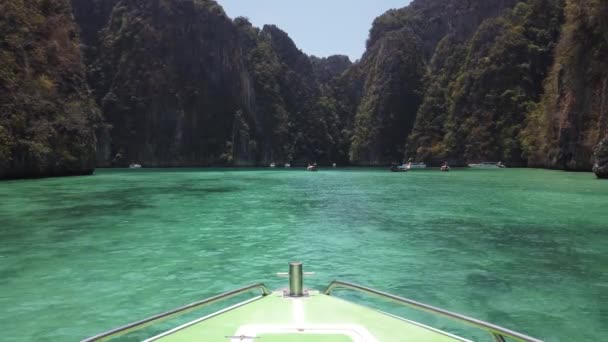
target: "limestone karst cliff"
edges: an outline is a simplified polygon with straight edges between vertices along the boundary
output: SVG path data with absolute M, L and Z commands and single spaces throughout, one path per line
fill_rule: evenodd
M 125 166 L 132 163 L 154 166 L 255 165 L 317 162 L 362 165 L 383 165 L 412 158 L 432 164 L 448 161 L 457 165 L 486 160 L 501 160 L 511 165 L 590 171 L 596 161 L 601 174 L 607 126 L 608 0 L 414 0 L 407 6 L 386 12 L 373 22 L 364 55 L 355 64 L 344 56 L 316 57 L 306 55 L 284 31 L 273 25 L 256 28 L 245 18 L 229 18 L 218 3 L 212 0 L 90 0 L 48 1 L 20 0 L 0 3 L 0 178 L 91 173 L 96 161 L 98 166 Z
M 96 140 L 94 132 L 100 123 L 100 114 L 89 92 L 85 78 L 85 70 L 79 48 L 78 30 L 73 20 L 70 4 L 67 0 L 47 1 L 14 0 L 0 2 L 0 178 L 17 178 L 90 174 L 94 169 Z

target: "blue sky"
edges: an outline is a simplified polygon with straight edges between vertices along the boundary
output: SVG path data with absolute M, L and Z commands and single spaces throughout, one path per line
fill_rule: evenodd
M 248 17 L 255 26 L 261 27 L 265 24 L 274 24 L 289 34 L 299 48 L 309 55 L 324 57 L 334 54 L 344 54 L 349 56 L 353 61 L 360 58 L 364 51 L 369 30 L 374 19 L 389 9 L 405 7 L 411 0 L 217 0 L 231 18 L 241 16 Z

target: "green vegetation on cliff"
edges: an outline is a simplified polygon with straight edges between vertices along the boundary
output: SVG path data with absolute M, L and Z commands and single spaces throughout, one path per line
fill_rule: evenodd
M 374 21 L 363 58 L 355 65 L 340 55 L 323 59 L 304 55 L 285 32 L 274 26 L 255 28 L 244 17 L 231 21 L 213 0 L 94 1 L 91 7 L 81 0 L 72 0 L 86 41 L 90 81 L 112 131 L 102 138 L 102 164 L 126 164 L 134 160 L 149 165 L 203 165 L 221 163 L 248 165 L 290 162 L 303 163 L 313 161 L 380 165 L 413 157 L 436 165 L 445 159 L 457 164 L 486 160 L 502 160 L 512 165 L 532 165 L 571 169 L 591 169 L 593 149 L 605 131 L 605 97 L 606 15 L 606 0 L 495 0 L 467 2 L 452 0 L 415 0 L 405 8 L 389 11 Z
M 453 96 L 447 89 L 458 81 L 464 82 L 463 69 L 466 64 L 474 68 L 473 54 L 467 63 L 469 41 L 482 22 L 502 16 L 517 1 L 501 1 L 467 2 L 447 0 L 430 0 L 426 1 L 415 1 L 408 7 L 390 11 L 376 19 L 370 33 L 367 51 L 359 64 L 354 67 L 363 81 L 363 88 L 354 113 L 355 122 L 350 151 L 351 161 L 363 164 L 385 164 L 411 157 L 429 161 L 443 159 L 450 152 L 443 142 L 444 138 L 454 140 L 456 136 L 449 136 L 443 126 L 451 118 Z M 463 103 L 467 101 L 466 97 L 478 89 L 472 88 L 462 90 Z M 418 123 L 406 151 L 406 143 L 418 118 Z M 482 49 L 487 42 L 483 41 L 469 50 Z M 459 125 L 461 118 L 455 118 Z
M 424 75 L 424 62 L 421 41 L 407 29 L 394 31 L 377 41 L 374 46 L 362 59 L 360 68 L 364 70 L 365 83 L 363 93 L 355 115 L 355 123 L 350 152 L 350 161 L 363 164 L 380 165 L 389 163 L 394 160 L 403 159 L 405 138 L 411 130 L 421 98 L 422 90 L 422 79 Z
M 594 148 L 608 133 L 608 0 L 567 0 L 565 10 L 566 19 L 555 54 L 555 62 L 545 83 L 544 95 L 541 101 L 531 112 L 527 120 L 528 125 L 524 137 L 528 157 L 532 166 L 536 166 L 574 170 L 590 170 L 593 162 Z
M 594 148 L 606 133 L 608 45 L 608 0 L 528 0 L 519 2 L 496 18 L 485 18 L 470 37 L 460 34 L 454 29 L 439 42 L 431 60 L 425 82 L 426 91 L 416 118 L 415 128 L 408 138 L 406 156 L 433 163 L 448 160 L 460 164 L 473 161 L 502 160 L 514 165 L 526 165 L 575 170 L 591 170 Z
M 107 22 L 101 24 L 97 36 L 88 33 L 87 48 L 88 79 L 111 130 L 107 136 L 100 137 L 100 165 L 124 166 L 136 162 L 149 166 L 181 166 L 210 164 L 218 161 L 233 130 L 235 114 L 242 106 L 231 99 L 240 97 L 243 68 L 240 58 L 241 50 L 235 39 L 236 29 L 220 7 L 213 1 L 159 1 L 130 0 L 117 2 L 112 9 Z M 78 23 L 87 23 L 90 19 L 87 3 L 74 2 Z
M 468 161 L 503 160 L 513 164 L 524 164 L 520 136 L 525 125 L 526 115 L 542 95 L 542 85 L 552 62 L 553 50 L 561 27 L 562 5 L 559 1 L 545 0 L 533 0 L 519 3 L 501 17 L 484 20 L 468 40 L 459 41 L 448 35 L 440 43 L 432 60 L 425 98 L 417 117 L 414 133 L 409 137 L 408 152 L 418 158 L 435 164 L 444 159 L 461 164 Z
M 85 174 L 93 172 L 95 156 L 95 129 L 100 120 L 99 114 L 86 86 L 84 67 L 81 60 L 77 30 L 72 19 L 71 8 L 67 0 L 12 0 L 0 2 L 0 178 L 25 177 L 36 177 L 71 174 Z
M 608 135 L 608 0 L 415 0 L 407 7 L 389 11 L 374 21 L 363 57 L 353 65 L 346 56 L 310 57 L 299 50 L 287 33 L 272 25 L 256 28 L 245 18 L 229 19 L 215 0 L 74 0 L 70 1 L 17 0 L 0 3 L 0 177 L 53 175 L 91 172 L 96 157 L 99 166 L 124 166 L 134 162 L 150 166 L 261 165 L 273 162 L 303 164 L 309 162 L 369 165 L 381 165 L 412 158 L 434 164 L 447 160 L 455 164 L 487 160 L 502 160 L 510 164 L 590 171 L 595 160 L 603 171 L 605 145 L 597 144 Z M 79 44 L 85 58 L 86 74 L 81 61 Z M 93 92 L 91 98 L 84 76 Z
M 330 97 L 322 96 L 321 82 L 316 78 L 311 59 L 299 50 L 286 33 L 271 24 L 261 29 L 252 26 L 246 18 L 229 19 L 215 1 L 207 0 L 145 0 L 115 1 L 90 4 L 80 0 L 73 0 L 77 20 L 83 27 L 90 83 L 107 121 L 112 127 L 107 135 L 100 137 L 100 165 L 125 165 L 136 162 L 149 166 L 176 166 L 221 164 L 238 165 L 263 165 L 272 162 L 329 162 L 340 157 L 335 141 L 340 140 L 340 126 Z

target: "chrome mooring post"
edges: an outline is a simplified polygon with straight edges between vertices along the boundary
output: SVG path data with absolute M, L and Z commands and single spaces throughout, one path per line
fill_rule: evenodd
M 289 262 L 289 297 L 301 297 L 304 295 L 303 284 L 303 277 L 304 275 L 303 270 L 303 266 L 302 262 Z

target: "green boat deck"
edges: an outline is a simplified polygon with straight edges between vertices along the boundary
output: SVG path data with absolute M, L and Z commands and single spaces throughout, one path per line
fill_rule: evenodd
M 270 295 L 251 300 L 241 305 L 237 305 L 172 330 L 146 341 L 174 342 L 213 341 L 307 342 L 311 341 L 330 342 L 363 342 L 406 341 L 439 342 L 468 341 L 452 335 L 360 305 L 334 297 L 314 292 L 305 297 L 295 298 L 284 296 L 282 292 L 275 292 Z

